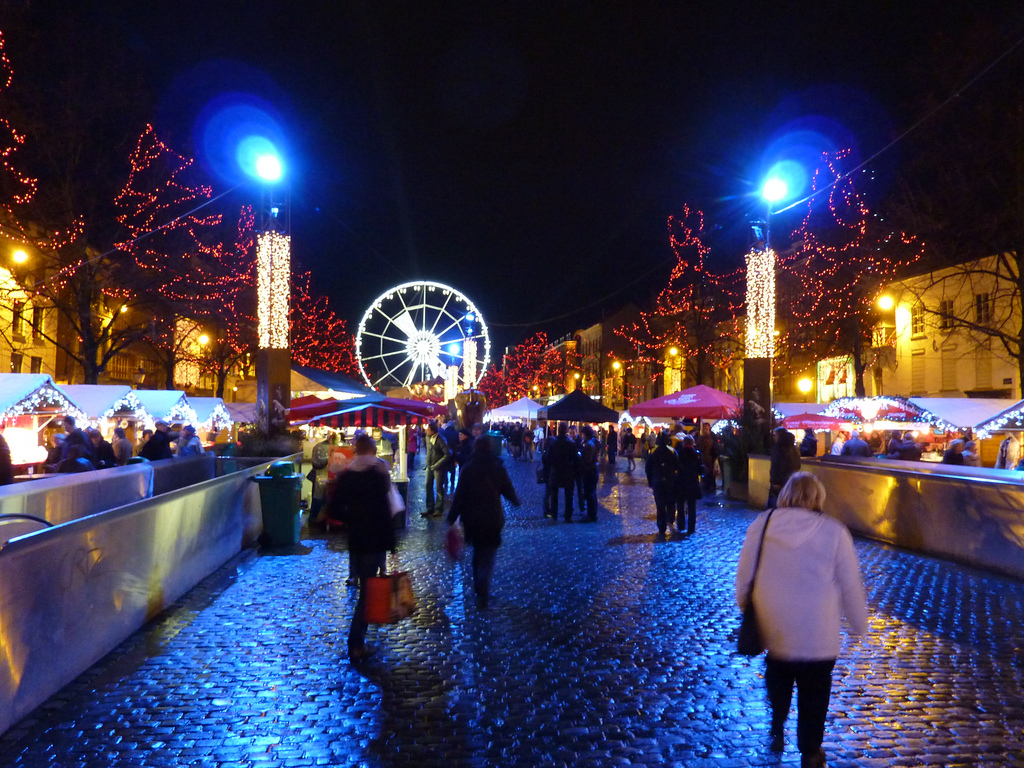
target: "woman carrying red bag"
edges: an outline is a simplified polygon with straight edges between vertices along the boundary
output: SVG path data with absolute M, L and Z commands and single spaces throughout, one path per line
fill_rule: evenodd
M 447 520 L 452 526 L 461 517 L 467 543 L 473 547 L 473 579 L 478 608 L 486 610 L 489 602 L 490 586 L 497 550 L 501 543 L 501 534 L 505 521 L 501 498 L 505 497 L 516 507 L 521 503 L 500 457 L 494 455 L 491 440 L 477 439 L 474 444 L 472 455 L 462 471 Z

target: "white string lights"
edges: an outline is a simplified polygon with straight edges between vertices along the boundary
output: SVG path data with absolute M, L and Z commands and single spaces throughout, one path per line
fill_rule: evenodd
M 746 357 L 751 358 L 769 358 L 774 356 L 775 346 L 775 339 L 774 335 L 776 314 L 775 303 L 776 296 L 775 275 L 776 256 L 772 248 L 762 249 L 753 249 L 746 255 L 747 285 L 746 302 L 747 306 L 746 329 Z
M 290 237 L 274 231 L 267 231 L 260 234 L 258 240 L 257 265 L 258 331 L 259 348 L 284 349 L 289 347 Z

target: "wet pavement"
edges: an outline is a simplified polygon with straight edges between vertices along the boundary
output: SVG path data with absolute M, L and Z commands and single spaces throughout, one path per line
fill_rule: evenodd
M 787 751 L 778 758 L 767 750 L 768 718 L 762 679 L 764 663 L 732 654 L 739 616 L 733 600 L 733 576 L 742 538 L 755 513 L 720 497 L 702 502 L 695 536 L 657 539 L 653 505 L 641 471 L 602 473 L 597 524 L 544 520 L 531 464 L 506 460 L 524 505 L 509 511 L 504 545 L 499 552 L 490 610 L 476 610 L 466 553 L 454 564 L 443 550 L 445 523 L 422 519 L 422 471 L 412 477 L 411 521 L 394 564 L 410 571 L 420 606 L 412 618 L 395 625 L 371 628 L 367 640 L 380 650 L 368 663 L 353 667 L 344 656 L 355 591 L 344 586 L 348 561 L 342 537 L 317 534 L 291 550 L 242 554 L 0 738 L 0 765 L 33 766 L 541 766 L 734 766 L 799 765 L 793 714 L 787 726 Z M 1024 583 L 862 541 L 856 543 L 869 601 L 871 635 L 847 642 L 837 667 L 825 743 L 830 766 L 1024 766 Z

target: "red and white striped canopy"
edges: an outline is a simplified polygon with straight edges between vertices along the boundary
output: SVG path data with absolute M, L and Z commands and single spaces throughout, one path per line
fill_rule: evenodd
M 356 427 L 360 428 L 379 427 L 387 427 L 391 428 L 404 425 L 424 423 L 428 421 L 428 417 L 404 410 L 375 405 L 366 405 L 355 409 L 347 410 L 324 415 L 309 421 L 315 425 L 339 428 Z

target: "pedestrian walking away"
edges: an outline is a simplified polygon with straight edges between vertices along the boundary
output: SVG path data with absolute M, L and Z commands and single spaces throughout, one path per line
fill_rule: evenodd
M 656 448 L 650 455 L 645 464 L 645 473 L 655 501 L 658 533 L 663 535 L 675 519 L 680 466 L 678 457 L 669 444 L 669 436 L 663 433 L 658 435 Z
M 616 457 L 618 446 L 618 436 L 614 426 L 609 426 L 606 445 L 607 447 L 607 458 L 610 471 L 615 471 Z
M 348 538 L 350 562 L 355 563 L 355 574 L 358 579 L 358 599 L 353 611 L 348 640 L 348 653 L 352 662 L 358 662 L 371 655 L 372 650 L 365 646 L 365 637 L 368 626 L 365 615 L 367 579 L 375 576 L 384 569 L 388 550 L 394 552 L 396 548 L 395 530 L 390 505 L 391 481 L 386 464 L 376 456 L 376 444 L 370 436 L 361 433 L 355 440 L 355 455 L 338 477 L 334 493 L 328 502 L 328 517 L 342 522 Z
M 771 713 L 770 746 L 776 753 L 784 750 L 784 726 L 789 713 L 794 683 L 798 689 L 797 746 L 801 754 L 801 768 L 820 768 L 827 763 L 822 744 L 832 682 L 831 674 L 841 648 L 840 623 L 844 614 L 852 634 L 863 634 L 868 630 L 864 592 L 851 534 L 841 523 L 821 513 L 826 491 L 819 480 L 807 472 L 797 472 L 787 482 L 778 497 L 778 509 L 758 516 L 748 529 L 739 560 L 735 581 L 736 601 L 742 608 L 752 599 L 761 636 L 767 651 L 765 681 Z
M 491 579 L 505 521 L 501 498 L 505 497 L 515 506 L 519 506 L 520 501 L 506 469 L 500 457 L 494 455 L 491 440 L 478 440 L 474 445 L 472 456 L 463 469 L 447 519 L 452 526 L 461 518 L 466 541 L 473 549 L 472 563 L 474 588 L 478 609 L 486 610 L 489 604 Z
M 679 472 L 677 486 L 677 529 L 683 530 L 685 512 L 686 533 L 691 536 L 695 531 L 697 502 L 702 496 L 701 474 L 705 471 L 705 463 L 699 451 L 695 447 L 695 439 L 690 435 L 684 435 L 677 444 L 676 451 L 679 461 Z
M 700 435 L 697 441 L 696 448 L 703 460 L 704 468 L 701 486 L 704 493 L 714 494 L 716 490 L 715 469 L 719 454 L 717 439 L 711 430 L 711 425 L 703 422 Z
M 768 504 L 769 508 L 776 506 L 778 495 L 787 481 L 801 466 L 799 451 L 796 447 L 794 435 L 783 427 L 776 427 L 773 433 L 773 443 L 770 449 L 769 482 L 769 491 Z
M 632 429 L 628 424 L 623 427 L 622 431 L 621 442 L 622 454 L 627 460 L 627 473 L 632 472 L 635 468 L 635 464 L 637 440 L 632 431 Z

